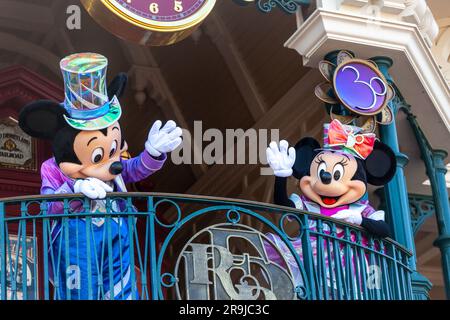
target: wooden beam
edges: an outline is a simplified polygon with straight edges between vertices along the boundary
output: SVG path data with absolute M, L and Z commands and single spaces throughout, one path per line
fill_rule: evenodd
M 149 48 L 140 46 L 123 41 L 119 41 L 128 60 L 132 66 L 129 73 L 138 77 L 138 82 L 141 82 L 136 89 L 141 90 L 150 89 L 150 93 L 157 103 L 166 118 L 175 120 L 179 126 L 186 129 L 190 128 L 167 82 Z M 196 178 L 200 178 L 206 172 L 207 168 L 205 164 L 190 164 L 191 169 Z M 193 141 L 193 148 L 196 153 L 201 152 L 201 146 L 197 145 L 196 141 Z
M 424 223 L 420 227 L 419 232 L 424 232 L 433 233 L 437 234 L 438 231 L 436 223 L 436 220 L 434 216 L 427 218 Z M 436 237 L 437 239 L 437 236 Z
M 431 248 L 417 257 L 417 261 L 419 265 L 425 265 L 431 260 L 435 258 L 440 255 L 440 251 L 439 249 L 435 247 L 431 247 Z
M 0 32 L 0 49 L 3 50 L 23 55 L 30 59 L 35 61 L 48 68 L 50 71 L 59 76 L 60 72 L 59 63 L 60 60 L 58 56 L 46 49 L 36 44 L 13 35 L 5 32 Z
M 238 197 L 241 198 L 252 199 L 261 201 L 266 202 L 272 202 L 273 200 L 272 198 L 273 194 L 272 192 L 274 183 L 272 179 L 266 176 L 258 175 L 254 180 L 250 180 L 252 176 L 249 174 L 244 177 L 245 179 L 245 187 L 243 193 Z M 320 122 L 314 129 L 310 130 L 309 135 L 315 137 L 321 134 L 323 130 L 323 126 Z M 265 183 L 265 187 L 262 196 L 258 198 L 255 194 L 256 190 L 263 185 Z M 296 127 L 291 127 L 290 130 L 295 132 Z M 280 139 L 284 139 L 282 136 Z
M 444 287 L 444 283 L 441 266 L 437 267 L 420 267 L 418 271 L 431 281 L 433 285 L 440 286 Z
M 260 129 L 280 128 L 280 136 L 294 144 L 304 134 L 314 135 L 322 132 L 322 121 L 318 121 L 314 124 L 308 123 L 311 127 L 309 131 L 304 131 L 306 127 L 302 128 L 299 125 L 305 123 L 318 112 L 324 112 L 322 104 L 313 94 L 316 84 L 322 80 L 320 73 L 315 68 L 304 75 L 252 128 L 257 130 Z M 201 178 L 185 192 L 195 194 L 202 194 L 228 196 L 235 188 L 237 184 L 241 183 L 243 177 L 256 167 L 250 164 L 241 165 L 215 165 L 210 168 Z
M 55 16 L 51 8 L 45 6 L 13 0 L 2 0 L 0 3 L 0 20 L 11 22 L 8 27 L 28 31 L 32 30 L 39 33 L 44 34 L 46 33 L 54 27 Z
M 416 240 L 415 243 L 416 252 L 419 254 L 428 250 L 429 250 L 429 248 L 433 246 L 433 241 L 437 239 L 438 235 L 435 233 L 428 233 L 426 236 L 419 240 Z
M 266 112 L 268 108 L 255 82 L 242 57 L 237 46 L 234 41 L 225 24 L 218 13 L 212 13 L 205 23 L 204 26 L 206 32 L 218 49 L 224 59 L 251 114 L 255 121 L 259 120 Z
M 67 53 L 68 52 L 75 52 L 75 48 L 69 36 L 66 31 L 67 30 L 62 29 L 57 32 L 56 40 L 57 38 L 56 45 L 60 54 L 63 55 Z
M 43 48 L 51 48 L 55 42 L 57 30 L 55 29 L 48 31 L 44 36 L 40 33 L 34 32 L 31 33 L 31 38 L 30 36 L 27 40 L 33 43 L 37 43 Z M 40 64 L 36 61 L 30 61 L 26 59 L 23 55 L 17 55 L 15 60 L 15 64 L 20 65 L 28 65 L 33 70 L 38 71 L 39 65 Z

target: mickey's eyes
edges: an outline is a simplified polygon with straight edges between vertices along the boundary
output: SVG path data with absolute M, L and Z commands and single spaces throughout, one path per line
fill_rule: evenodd
M 322 176 L 321 175 L 322 170 L 323 171 L 326 172 L 327 170 L 327 166 L 325 162 L 321 162 L 318 167 L 317 172 L 318 177 Z
M 116 153 L 117 149 L 117 142 L 115 139 L 112 143 L 110 152 L 109 156 L 110 158 Z
M 91 158 L 92 163 L 97 164 L 95 163 L 99 163 L 102 160 L 104 156 L 104 152 L 103 148 L 96 148 L 93 152 Z
M 344 174 L 344 168 L 342 164 L 341 163 L 337 163 L 334 167 L 333 172 L 333 177 L 335 181 L 339 181 Z

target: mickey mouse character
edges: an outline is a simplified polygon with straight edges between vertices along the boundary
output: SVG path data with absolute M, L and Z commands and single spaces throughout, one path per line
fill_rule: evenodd
M 167 158 L 166 154 L 177 148 L 182 142 L 182 130 L 172 121 L 168 121 L 164 127 L 161 121 L 156 121 L 151 128 L 145 145 L 145 149 L 138 157 L 122 160 L 121 155 L 129 148 L 123 137 L 121 126 L 118 121 L 122 113 L 118 98 L 124 92 L 127 80 L 126 74 L 119 74 L 107 88 L 106 83 L 107 60 L 104 56 L 93 53 L 80 53 L 63 58 L 60 65 L 63 73 L 65 86 L 65 100 L 62 104 L 46 100 L 36 101 L 24 107 L 19 118 L 19 124 L 23 131 L 33 137 L 51 140 L 54 157 L 44 162 L 41 168 L 42 183 L 41 194 L 58 194 L 81 193 L 90 199 L 91 212 L 107 212 L 105 197 L 108 192 L 127 192 L 125 184 L 140 181 L 157 171 L 162 167 Z M 52 244 L 49 252 L 51 260 L 52 278 L 57 299 L 132 299 L 130 273 L 135 263 L 130 260 L 130 250 L 127 218 L 113 218 L 110 222 L 103 218 L 92 217 L 92 222 L 87 227 L 85 218 L 69 219 L 63 224 L 60 219 L 53 221 L 51 232 Z M 114 200 L 109 212 L 120 212 L 129 211 L 124 200 Z M 60 214 L 64 211 L 62 202 L 53 202 L 48 205 L 47 214 Z M 79 201 L 70 204 L 72 213 L 86 212 Z M 108 248 L 110 235 L 113 248 Z M 87 242 L 91 253 L 88 257 Z
M 375 209 L 364 199 L 368 184 L 379 186 L 385 184 L 391 180 L 396 170 L 396 160 L 394 152 L 386 145 L 377 140 L 374 133 L 362 133 L 360 128 L 341 124 L 338 120 L 334 120 L 329 124 L 325 124 L 324 145 L 323 149 L 315 139 L 309 137 L 301 139 L 294 147 L 289 147 L 288 142 L 283 139 L 278 146 L 276 142 L 271 142 L 266 151 L 268 163 L 273 170 L 276 177 L 275 181 L 274 198 L 275 204 L 291 207 L 323 215 L 361 226 L 374 235 L 380 237 L 390 237 L 390 228 L 384 220 L 384 211 Z M 287 178 L 292 175 L 298 179 L 298 186 L 303 195 L 293 193 L 288 197 L 286 186 Z M 277 236 L 269 234 L 269 238 L 284 252 L 290 257 L 289 250 Z M 301 255 L 301 240 L 292 242 L 294 247 Z M 268 248 L 272 260 L 277 260 L 279 254 Z M 338 228 L 338 237 L 343 237 L 344 230 Z M 312 240 L 313 253 L 315 253 L 316 242 Z M 292 259 L 291 264 L 295 267 L 296 263 Z M 296 278 L 300 277 L 297 270 Z

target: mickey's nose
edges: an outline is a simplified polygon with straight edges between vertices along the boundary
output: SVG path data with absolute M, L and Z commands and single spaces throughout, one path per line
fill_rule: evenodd
M 320 178 L 322 182 L 322 183 L 326 184 L 330 184 L 332 179 L 332 178 L 331 174 L 325 171 L 321 171 L 320 174 Z
M 123 170 L 123 166 L 121 162 L 116 162 L 112 163 L 109 170 L 112 175 L 119 175 Z

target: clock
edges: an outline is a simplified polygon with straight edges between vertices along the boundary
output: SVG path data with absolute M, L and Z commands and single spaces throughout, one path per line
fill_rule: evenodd
M 109 31 L 119 37 L 123 39 L 144 45 L 157 46 L 168 45 L 173 44 L 184 39 L 194 32 L 203 20 L 207 17 L 214 7 L 216 0 L 81 0 L 83 5 L 91 16 L 101 25 Z

